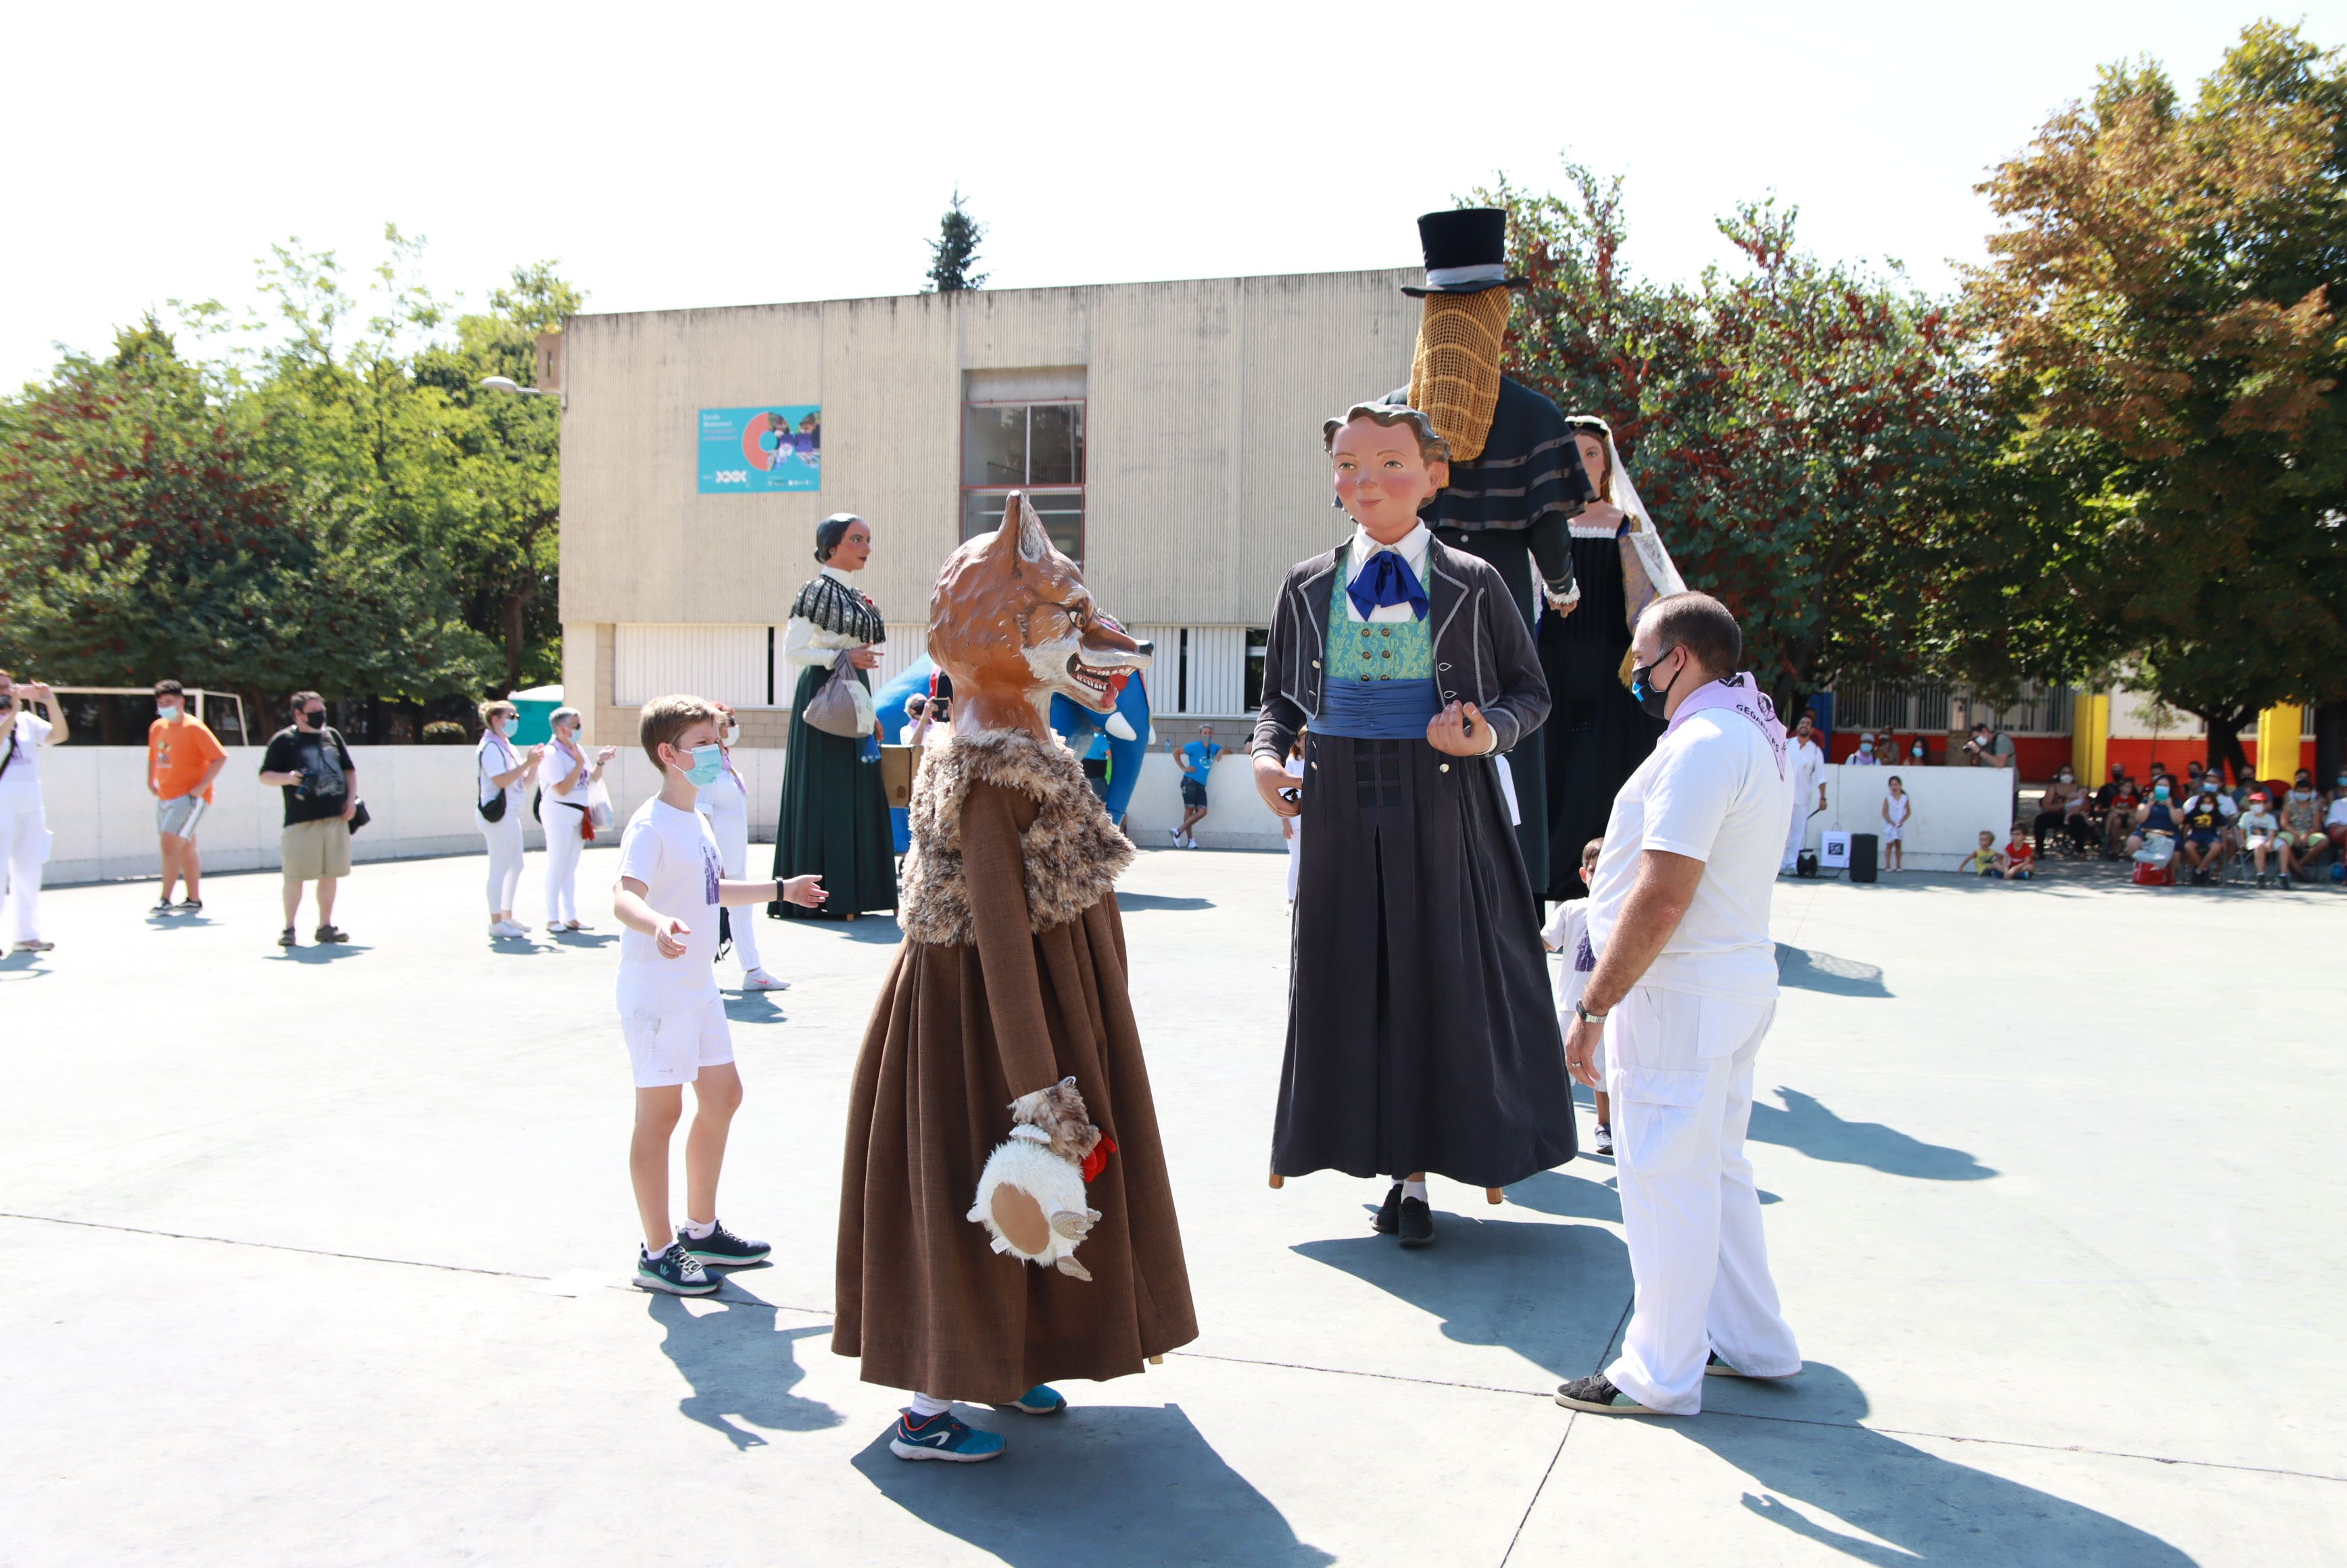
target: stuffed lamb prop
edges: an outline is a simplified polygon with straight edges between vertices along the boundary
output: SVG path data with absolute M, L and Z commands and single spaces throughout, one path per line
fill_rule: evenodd
M 1092 1124 L 1072 1075 L 1051 1087 L 1027 1094 L 1011 1103 L 1014 1129 L 986 1162 L 968 1219 L 984 1225 L 993 1237 L 992 1249 L 1088 1282 L 1093 1276 L 1072 1255 L 1102 1215 L 1086 1205 L 1086 1182 L 1099 1171 L 1115 1144 Z

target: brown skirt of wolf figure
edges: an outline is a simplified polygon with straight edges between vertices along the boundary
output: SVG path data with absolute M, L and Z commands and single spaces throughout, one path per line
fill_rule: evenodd
M 978 940 L 969 944 L 904 941 L 874 1011 L 853 1081 L 837 1246 L 836 1353 L 861 1357 L 864 1381 L 977 1402 L 1008 1402 L 1040 1382 L 1118 1378 L 1195 1337 L 1195 1320 L 1145 1065 L 1129 998 L 1124 936 L 1112 892 L 1071 920 L 1035 934 L 1024 897 L 1020 835 L 1036 816 L 1036 801 L 1018 790 L 981 782 L 971 785 L 961 810 L 961 850 Z M 1118 1145 L 1087 1194 L 1102 1216 L 1077 1255 L 1093 1277 L 1087 1283 L 992 1251 L 987 1230 L 966 1218 L 985 1159 L 1008 1132 L 1012 1097 L 1072 1073 L 1092 1119 Z M 1012 1085 L 1011 1070 L 1043 1080 Z

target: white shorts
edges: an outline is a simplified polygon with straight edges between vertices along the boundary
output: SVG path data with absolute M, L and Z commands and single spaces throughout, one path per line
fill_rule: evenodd
M 702 1067 L 732 1063 L 734 1058 L 723 998 L 712 995 L 703 1002 L 669 1012 L 641 1011 L 622 1014 L 622 1030 L 629 1049 L 635 1087 L 649 1088 L 679 1085 L 695 1081 Z

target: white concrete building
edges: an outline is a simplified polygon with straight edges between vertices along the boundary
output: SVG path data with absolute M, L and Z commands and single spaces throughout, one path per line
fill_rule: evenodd
M 575 317 L 542 354 L 541 384 L 563 391 L 561 567 L 566 687 L 599 741 L 631 741 L 635 706 L 669 690 L 701 692 L 743 710 L 746 745 L 780 745 L 795 672 L 779 666 L 780 632 L 794 593 L 815 569 L 812 534 L 824 516 L 851 510 L 872 524 L 876 549 L 861 583 L 889 620 L 888 676 L 924 651 L 928 596 L 943 557 L 972 530 L 999 521 L 1007 490 L 1026 487 L 1111 611 L 1160 647 L 1151 693 L 1157 712 L 1239 722 L 1255 698 L 1248 663 L 1284 568 L 1343 537 L 1322 454 L 1320 421 L 1406 382 L 1419 309 L 1399 290 L 1417 271 L 1399 270 L 899 297 Z M 729 494 L 746 476 L 741 463 L 706 477 L 702 415 L 819 408 L 819 489 Z

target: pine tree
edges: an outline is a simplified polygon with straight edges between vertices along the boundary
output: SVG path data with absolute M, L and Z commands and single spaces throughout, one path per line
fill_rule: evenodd
M 933 260 L 928 273 L 930 292 L 946 292 L 983 288 L 988 274 L 969 271 L 978 258 L 978 247 L 986 229 L 966 212 L 963 199 L 956 189 L 948 210 L 942 215 L 939 239 L 930 242 Z

